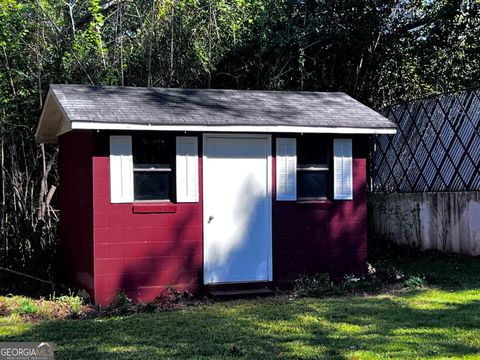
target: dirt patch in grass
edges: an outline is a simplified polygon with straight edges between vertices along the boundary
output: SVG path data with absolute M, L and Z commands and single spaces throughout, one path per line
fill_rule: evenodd
M 0 296 L 0 316 L 6 317 L 14 315 L 19 316 L 26 321 L 35 321 L 49 319 L 60 319 L 76 317 L 84 317 L 92 313 L 96 308 L 92 305 L 81 304 L 78 310 L 72 310 L 70 303 L 57 299 L 44 299 L 46 298 L 34 299 L 23 296 Z
M 103 307 L 91 304 L 85 304 L 82 299 L 77 296 L 69 295 L 55 297 L 34 299 L 24 296 L 0 296 L 0 317 L 15 317 L 27 322 L 36 322 L 40 320 L 67 319 L 86 319 L 130 315 L 138 313 L 146 313 L 163 312 L 180 310 L 195 306 L 204 306 L 209 305 L 213 302 L 207 298 L 197 299 L 187 294 L 180 294 L 171 288 L 167 288 L 164 292 L 152 302 L 144 303 L 133 303 L 127 296 L 122 293 L 118 294 L 109 306 Z

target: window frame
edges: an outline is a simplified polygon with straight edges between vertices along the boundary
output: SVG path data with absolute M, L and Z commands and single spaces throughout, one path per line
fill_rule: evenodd
M 297 194 L 296 194 L 298 202 L 307 201 L 321 201 L 328 200 L 332 198 L 332 178 L 333 174 L 332 167 L 332 143 L 332 139 L 322 136 L 316 136 L 319 142 L 326 144 L 325 147 L 327 151 L 326 159 L 327 163 L 320 163 L 314 164 L 310 163 L 302 164 L 301 161 L 301 155 L 299 150 L 302 145 L 302 139 L 306 139 L 304 135 L 300 136 L 302 137 L 297 137 L 297 165 L 296 169 L 297 173 L 297 181 L 296 188 Z M 325 172 L 327 173 L 326 177 L 327 181 L 326 187 L 325 196 L 299 196 L 301 187 L 299 181 L 300 176 L 299 175 L 300 172 Z
M 158 134 L 141 132 L 132 135 L 132 165 L 133 187 L 133 203 L 175 203 L 176 197 L 176 183 L 175 179 L 176 173 L 175 162 L 176 152 L 174 138 L 168 134 Z M 166 141 L 169 151 L 169 167 L 155 167 L 153 166 L 149 168 L 136 167 L 135 158 L 136 149 L 135 145 L 136 141 L 142 140 L 146 138 L 155 139 L 163 139 Z M 168 173 L 168 197 L 165 199 L 137 199 L 135 189 L 135 173 Z

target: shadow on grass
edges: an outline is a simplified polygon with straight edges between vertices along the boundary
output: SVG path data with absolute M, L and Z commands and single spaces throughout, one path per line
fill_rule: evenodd
M 369 239 L 369 262 L 377 268 L 388 266 L 392 266 L 398 269 L 407 276 L 412 275 L 419 275 L 425 277 L 429 285 L 446 290 L 455 290 L 480 289 L 480 257 L 475 257 L 464 255 L 449 253 L 443 253 L 433 250 L 425 250 L 403 246 L 378 239 Z
M 86 320 L 47 321 L 29 325 L 26 329 L 13 323 L 2 322 L 0 341 L 55 341 L 57 359 L 73 358 L 78 359 L 157 359 L 185 358 L 206 359 L 245 358 L 250 359 L 309 359 L 412 358 L 480 356 L 480 310 L 480 259 L 457 255 L 398 248 L 390 249 L 380 248 L 372 250 L 374 264 L 382 262 L 396 267 L 406 274 L 423 275 L 434 289 L 391 293 L 377 296 L 290 300 L 284 297 L 257 300 L 221 302 L 211 306 L 190 308 L 181 311 Z
M 405 358 L 439 356 L 462 356 L 480 354 L 480 340 L 476 331 L 480 325 L 480 292 L 468 301 L 461 301 L 461 294 L 455 301 L 434 299 L 429 302 L 426 290 L 397 296 L 289 300 L 285 298 L 227 302 L 203 308 L 194 308 L 171 313 L 143 314 L 120 318 L 73 321 L 54 321 L 38 323 L 23 333 L 2 337 L 0 341 L 52 341 L 57 344 L 56 353 L 57 358 L 121 359 L 136 358 L 142 359 L 161 358 L 197 358 L 220 359 L 241 357 L 255 359 L 292 358 L 298 359 L 331 358 L 345 359 L 377 356 L 382 357 Z

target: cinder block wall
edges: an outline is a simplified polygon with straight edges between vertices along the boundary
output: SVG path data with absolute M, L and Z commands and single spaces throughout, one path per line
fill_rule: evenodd
M 346 274 L 358 274 L 365 273 L 367 261 L 367 203 L 366 176 L 368 145 L 367 136 L 355 136 L 353 140 L 353 200 L 328 200 L 320 202 L 280 201 L 275 201 L 275 182 L 273 186 L 273 268 L 274 281 L 280 285 L 288 285 L 302 273 L 328 273 L 335 278 L 341 278 Z M 273 175 L 276 163 L 274 154 L 273 159 Z M 331 135 L 329 141 L 336 137 Z
M 203 286 L 202 179 L 200 175 L 200 199 L 199 203 L 110 204 L 109 132 L 73 131 L 60 138 L 61 174 L 61 244 L 65 273 L 73 283 L 88 290 L 96 303 L 106 305 L 121 289 L 135 300 L 149 301 L 160 295 L 167 285 L 174 285 L 179 291 L 187 289 L 194 292 Z M 366 200 L 366 167 L 368 150 L 366 136 L 355 136 L 353 140 L 353 200 L 329 200 L 309 202 L 296 201 L 286 202 L 276 201 L 275 183 L 272 184 L 272 225 L 273 281 L 280 286 L 288 285 L 303 272 L 316 273 L 328 272 L 334 277 L 341 277 L 345 274 L 365 272 L 367 251 Z M 199 173 L 202 174 L 201 134 L 197 134 L 200 142 Z M 276 158 L 272 155 L 272 177 L 275 182 Z M 271 149 L 274 155 L 274 141 Z
M 203 269 L 202 249 L 203 245 L 202 224 L 202 194 L 200 190 L 200 201 L 196 203 L 183 203 L 162 205 L 158 204 L 148 209 L 138 208 L 132 204 L 114 204 L 110 203 L 109 132 L 102 132 L 94 135 L 94 152 L 92 160 L 93 177 L 94 269 L 95 288 L 94 295 L 95 302 L 105 305 L 122 289 L 134 300 L 150 301 L 161 294 L 167 285 L 173 285 L 179 290 L 188 289 L 193 292 L 202 283 Z M 199 172 L 202 172 L 202 159 L 199 155 Z
M 60 185 L 59 190 L 60 224 L 60 240 L 58 250 L 58 263 L 59 273 L 63 281 L 68 284 L 73 284 L 80 288 L 86 289 L 92 295 L 94 288 L 93 252 L 93 204 L 92 195 L 93 191 L 92 176 L 92 161 L 93 143 L 92 132 L 88 130 L 79 130 L 64 134 L 59 137 L 59 165 Z

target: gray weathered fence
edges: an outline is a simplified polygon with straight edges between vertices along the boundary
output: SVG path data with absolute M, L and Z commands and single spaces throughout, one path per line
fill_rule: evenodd
M 383 109 L 383 113 L 398 125 L 398 132 L 394 135 L 380 135 L 375 138 L 375 149 L 372 161 L 372 193 L 369 200 L 370 230 L 372 235 L 401 243 L 432 249 L 476 255 L 480 255 L 480 90 L 461 92 L 394 106 Z

